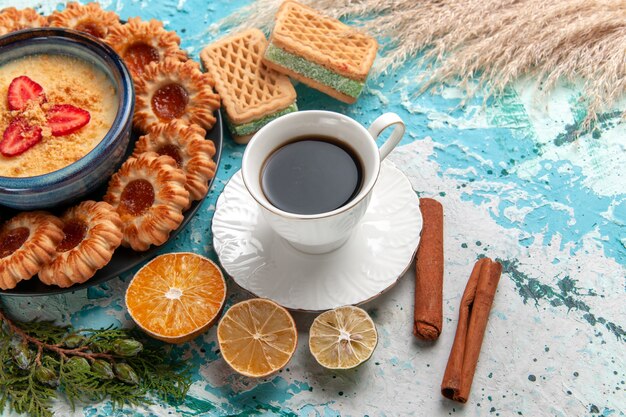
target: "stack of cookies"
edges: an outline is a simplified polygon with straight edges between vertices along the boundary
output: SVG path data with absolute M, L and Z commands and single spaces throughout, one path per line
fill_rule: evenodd
M 262 61 L 263 54 L 268 44 L 264 34 L 258 29 L 251 29 L 221 40 L 205 48 L 199 55 L 206 69 L 215 79 L 215 88 L 220 93 L 228 127 L 237 143 L 247 143 L 253 134 L 270 121 L 280 116 L 297 110 L 295 90 L 287 77 L 266 67 Z
M 286 0 L 276 15 L 275 27 L 268 42 L 261 31 L 251 29 L 226 38 L 206 47 L 201 54 L 201 59 L 206 69 L 216 80 L 215 90 L 220 94 L 228 126 L 237 143 L 247 143 L 253 134 L 273 119 L 296 110 L 296 93 L 286 77 L 290 77 L 346 103 L 354 103 L 361 92 L 376 55 L 378 45 L 374 38 L 335 19 L 322 15 L 315 10 L 291 0 Z

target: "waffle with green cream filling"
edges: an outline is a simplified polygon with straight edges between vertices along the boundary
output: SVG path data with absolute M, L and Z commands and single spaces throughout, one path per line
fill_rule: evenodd
M 270 42 L 265 52 L 264 58 L 269 61 L 302 75 L 307 78 L 314 80 L 350 97 L 358 97 L 364 86 L 364 82 L 348 78 L 338 74 L 318 64 L 309 61 L 301 57 L 291 53 L 281 48 Z
M 257 131 L 261 128 L 266 124 L 275 119 L 289 113 L 294 112 L 298 110 L 295 102 L 288 107 L 284 109 L 268 115 L 262 117 L 262 118 L 245 123 L 241 124 L 233 124 L 226 115 L 226 121 L 229 129 L 232 134 L 236 136 L 244 136 L 249 135 Z

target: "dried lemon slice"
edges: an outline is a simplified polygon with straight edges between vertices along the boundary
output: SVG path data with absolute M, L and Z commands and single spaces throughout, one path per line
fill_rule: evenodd
M 315 319 L 310 329 L 309 340 L 310 351 L 318 362 L 323 366 L 330 369 L 349 369 L 357 366 L 370 358 L 377 344 L 378 338 L 375 325 L 370 316 L 363 309 L 352 306 L 345 306 L 324 312 Z
M 287 310 L 272 301 L 265 299 L 251 299 L 234 305 L 225 313 L 218 326 L 217 334 L 221 353 L 226 362 L 237 372 L 246 376 L 255 377 L 263 377 L 271 374 L 285 366 L 291 358 L 297 345 L 297 332 L 294 320 Z
M 213 325 L 223 306 L 226 294 L 226 284 L 220 269 L 210 260 L 194 253 L 171 253 L 156 257 L 137 272 L 126 291 L 126 304 L 131 317 L 141 329 L 155 338 L 172 343 L 182 343 L 192 339 Z

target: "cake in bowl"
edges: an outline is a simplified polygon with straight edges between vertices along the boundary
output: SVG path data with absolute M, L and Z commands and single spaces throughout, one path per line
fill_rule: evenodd
M 56 54 L 37 54 L 13 60 L 0 67 L 0 98 L 8 98 L 0 101 L 0 132 L 3 136 L 0 142 L 0 177 L 29 177 L 47 174 L 70 165 L 86 155 L 103 139 L 113 124 L 118 108 L 118 100 L 115 88 L 104 72 L 80 58 Z M 26 135 L 31 141 L 23 140 Z
M 91 36 L 60 28 L 40 28 L 23 30 L 0 37 L 0 205 L 21 210 L 33 210 L 70 204 L 93 192 L 108 179 L 124 160 L 130 139 L 135 96 L 131 75 L 121 59 L 109 46 Z

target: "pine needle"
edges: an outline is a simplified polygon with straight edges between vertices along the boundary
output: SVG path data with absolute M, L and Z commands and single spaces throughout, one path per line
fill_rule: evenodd
M 382 0 L 301 0 L 307 4 L 333 17 L 350 19 L 379 39 L 384 46 L 381 57 L 375 65 L 374 73 L 394 71 L 412 57 L 420 57 L 419 64 L 430 70 L 420 75 L 422 86 L 420 92 L 424 92 L 443 82 L 455 83 L 464 88 L 469 99 L 482 90 L 485 99 L 501 94 L 512 82 L 524 76 L 534 77 L 548 92 L 560 80 L 582 83 L 582 98 L 587 106 L 587 114 L 580 131 L 591 129 L 598 119 L 598 114 L 616 104 L 626 94 L 626 0 Z M 258 0 L 251 5 L 236 12 L 219 23 L 218 28 L 238 30 L 248 27 L 259 27 L 269 32 L 276 11 L 283 0 Z M 626 111 L 621 115 L 626 119 Z
M 34 417 L 53 417 L 52 404 L 55 398 L 66 398 L 73 410 L 77 403 L 101 402 L 108 398 L 114 407 L 121 408 L 126 405 L 136 406 L 150 404 L 154 396 L 171 404 L 183 402 L 192 381 L 190 372 L 183 362 L 172 358 L 162 344 L 146 339 L 136 332 L 116 328 L 75 330 L 68 326 L 59 326 L 47 321 L 19 322 L 11 320 L 0 308 L 0 415 L 5 411 L 14 414 L 27 414 Z

